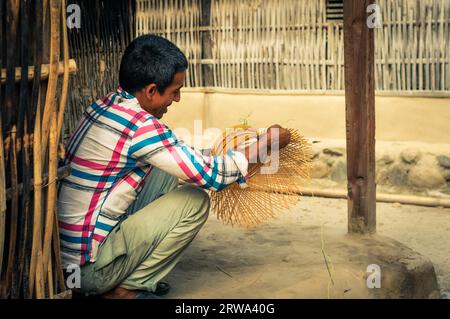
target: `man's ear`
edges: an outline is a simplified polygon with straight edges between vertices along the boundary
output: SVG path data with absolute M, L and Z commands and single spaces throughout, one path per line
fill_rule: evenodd
M 145 95 L 150 101 L 157 92 L 157 88 L 156 84 L 153 83 L 148 85 L 145 88 Z

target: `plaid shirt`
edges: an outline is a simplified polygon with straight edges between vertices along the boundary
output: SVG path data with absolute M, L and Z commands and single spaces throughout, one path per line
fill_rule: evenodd
M 206 189 L 217 191 L 236 181 L 244 186 L 247 175 L 248 162 L 241 152 L 231 152 L 224 156 L 209 156 L 191 148 L 178 139 L 167 126 L 141 108 L 136 98 L 120 88 L 95 102 L 86 110 L 67 147 L 65 163 L 71 165 L 71 174 L 60 183 L 58 202 L 58 213 L 61 241 L 61 252 L 64 265 L 73 264 L 82 265 L 96 260 L 97 251 L 99 246 L 109 233 L 126 215 L 126 210 L 135 199 L 152 168 L 157 167 L 165 172 Z

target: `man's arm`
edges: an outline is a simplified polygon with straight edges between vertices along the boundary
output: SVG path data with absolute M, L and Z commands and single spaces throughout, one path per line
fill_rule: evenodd
M 217 191 L 222 189 L 228 185 L 237 181 L 241 186 L 245 186 L 249 164 L 264 160 L 262 155 L 275 146 L 285 147 L 289 140 L 288 131 L 277 126 L 273 126 L 268 129 L 267 135 L 263 135 L 257 142 L 257 147 L 248 146 L 242 153 L 237 151 L 229 151 L 227 155 L 221 156 L 212 156 L 206 155 L 186 145 L 177 139 L 169 128 L 152 116 L 144 125 L 136 131 L 132 139 L 129 155 L 137 161 L 144 165 L 152 165 L 189 183 L 195 184 L 201 187 Z
M 243 153 L 237 152 L 230 152 L 226 155 L 222 156 L 212 156 L 203 154 L 178 140 L 169 128 L 153 117 L 147 120 L 145 124 L 136 131 L 132 139 L 128 155 L 141 165 L 153 165 L 168 173 L 181 179 L 188 183 L 192 183 L 201 187 L 217 191 L 222 189 L 228 185 L 237 181 L 240 185 L 245 185 L 248 169 L 248 161 Z

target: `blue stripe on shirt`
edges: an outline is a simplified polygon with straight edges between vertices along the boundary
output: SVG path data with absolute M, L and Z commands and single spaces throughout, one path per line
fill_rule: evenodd
M 124 126 L 129 128 L 131 131 L 135 132 L 138 128 L 138 126 L 132 123 L 128 120 L 124 118 L 123 117 L 108 111 L 104 111 L 102 115 L 103 116 L 120 124 Z M 100 107 L 96 104 L 92 107 L 97 111 L 99 111 Z
M 85 172 L 79 170 L 72 166 L 71 171 L 71 175 L 79 178 L 97 182 L 105 182 L 107 183 L 112 182 L 117 178 L 114 176 L 110 176 L 112 175 L 106 176 L 101 176 L 92 174 Z
M 149 145 L 157 143 L 162 141 L 163 140 L 160 135 L 156 135 L 149 138 L 147 138 L 133 145 L 129 148 L 129 154 L 133 154 L 137 152 L 143 148 Z
M 78 237 L 66 235 L 62 233 L 60 233 L 60 236 L 61 240 L 68 242 L 73 243 L 79 244 L 84 243 L 87 241 L 87 238 L 83 237 Z
M 181 150 L 191 159 L 191 162 L 194 166 L 197 171 L 202 177 L 205 181 L 206 183 L 205 187 L 213 187 L 218 190 L 224 189 L 223 188 L 227 185 L 216 181 L 216 180 L 218 173 L 217 163 L 215 159 L 214 160 L 214 164 L 211 168 L 212 173 L 210 177 L 207 173 L 203 168 L 203 167 L 199 162 L 195 160 L 195 158 L 189 150 L 190 150 L 190 148 L 185 146 L 180 146 Z
M 108 225 L 97 221 L 96 225 L 95 227 L 105 231 L 110 232 L 113 228 L 115 226 Z

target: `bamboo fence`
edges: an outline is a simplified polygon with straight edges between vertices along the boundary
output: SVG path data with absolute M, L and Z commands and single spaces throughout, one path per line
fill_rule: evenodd
M 5 94 L 0 97 L 0 230 L 0 298 L 52 298 L 56 294 L 66 290 L 60 259 L 58 225 L 56 215 L 56 186 L 58 178 L 66 174 L 63 168 L 58 171 L 58 151 L 60 136 L 69 83 L 69 73 L 76 70 L 75 60 L 69 60 L 66 21 L 65 0 L 0 0 L 0 37 L 6 34 L 6 39 L 1 38 L 0 56 L 2 71 L 2 84 Z
M 211 0 L 209 25 L 202 24 L 199 18 L 202 13 L 202 0 L 136 0 L 136 34 L 154 33 L 167 37 L 181 47 L 191 61 L 187 86 L 197 87 L 202 85 L 201 65 L 211 65 L 213 70 L 213 82 L 211 86 L 226 88 L 320 91 L 328 90 L 337 91 L 344 89 L 343 55 L 343 25 L 340 16 L 343 1 L 311 0 L 250 0 L 246 1 L 224 0 Z M 375 30 L 375 81 L 377 90 L 392 92 L 450 92 L 450 0 L 377 0 L 381 13 L 381 27 Z M 209 33 L 212 55 L 205 58 L 201 51 L 201 32 Z
M 135 3 L 131 0 L 118 0 L 114 1 L 106 0 L 75 0 L 70 2 L 79 6 L 81 14 L 81 27 L 69 29 L 68 33 L 70 53 L 76 60 L 80 68 L 72 78 L 70 85 L 67 111 L 65 115 L 63 130 L 63 138 L 65 142 L 77 124 L 87 106 L 107 93 L 116 89 L 118 85 L 119 66 L 122 54 L 126 46 L 134 37 L 134 29 Z
M 114 1 L 100 0 L 96 1 L 80 0 L 70 2 L 80 7 L 81 29 L 66 27 L 66 0 L 0 0 L 0 64 L 1 70 L 0 111 L 0 298 L 51 298 L 66 289 L 60 259 L 59 235 L 56 210 L 57 180 L 67 175 L 69 171 L 63 167 L 58 168 L 59 161 L 64 155 L 64 142 L 74 128 L 86 106 L 104 93 L 116 89 L 120 59 L 125 46 L 134 36 L 134 0 Z M 69 73 L 76 71 L 77 65 L 82 67 L 69 80 Z

